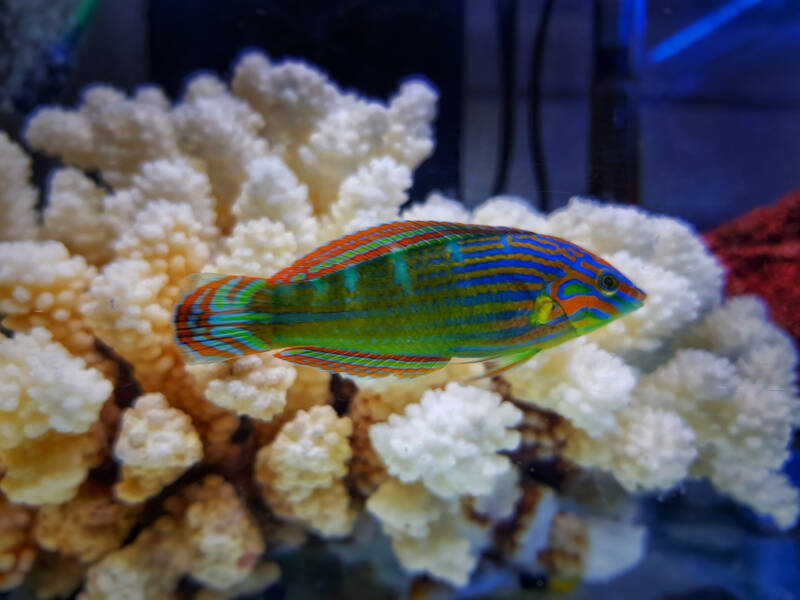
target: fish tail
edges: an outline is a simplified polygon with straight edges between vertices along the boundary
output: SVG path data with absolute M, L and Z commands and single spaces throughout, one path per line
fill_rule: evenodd
M 174 310 L 174 325 L 177 346 L 187 364 L 213 363 L 236 358 L 270 349 L 271 325 L 273 318 L 269 311 L 271 292 L 273 288 L 265 279 L 242 276 L 214 274 L 194 274 L 187 278 L 182 288 L 181 298 Z

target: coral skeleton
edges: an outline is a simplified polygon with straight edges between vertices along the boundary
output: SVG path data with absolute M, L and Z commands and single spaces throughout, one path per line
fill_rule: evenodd
M 0 589 L 24 585 L 50 596 L 78 591 L 81 600 L 175 598 L 189 580 L 198 598 L 215 599 L 259 592 L 281 578 L 275 557 L 304 550 L 307 538 L 363 562 L 373 561 L 396 597 L 429 578 L 455 587 L 467 585 L 477 569 L 498 568 L 559 581 L 606 581 L 639 564 L 648 532 L 626 508 L 601 516 L 584 496 L 539 474 L 538 461 L 548 461 L 562 475 L 576 472 L 607 481 L 631 507 L 641 495 L 669 491 L 690 478 L 706 478 L 718 490 L 788 530 L 798 519 L 798 493 L 781 470 L 793 429 L 800 423 L 796 349 L 756 297 L 722 298 L 723 270 L 691 227 L 675 219 L 577 198 L 552 215 L 540 214 L 519 197 L 493 197 L 473 211 L 438 193 L 404 210 L 415 169 L 432 151 L 436 93 L 422 81 L 406 81 L 386 103 L 343 92 L 318 69 L 297 61 L 274 62 L 257 51 L 239 57 L 230 83 L 207 74 L 194 77 L 174 105 L 158 88 L 144 87 L 130 97 L 105 85 L 92 87 L 76 108 L 44 107 L 32 116 L 23 135 L 28 147 L 61 159 L 46 187 L 41 219 L 34 212 L 38 192 L 30 183 L 30 158 L 20 146 L 0 135 L 0 318 L 13 336 L 0 341 Z M 187 275 L 203 271 L 269 277 L 312 249 L 347 232 L 396 219 L 429 219 L 513 226 L 568 239 L 602 256 L 630 276 L 649 295 L 643 308 L 593 333 L 543 353 L 499 377 L 480 379 L 484 365 L 459 361 L 419 379 L 348 380 L 261 354 L 226 363 L 186 368 L 173 340 L 172 312 Z

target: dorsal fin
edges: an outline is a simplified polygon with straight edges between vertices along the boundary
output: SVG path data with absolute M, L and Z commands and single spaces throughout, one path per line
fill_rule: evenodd
M 520 232 L 512 228 L 497 227 L 433 221 L 399 221 L 381 225 L 356 232 L 330 242 L 298 260 L 269 279 L 269 284 L 282 284 L 309 280 L 335 272 L 355 264 L 373 259 L 398 249 L 403 249 L 447 239 L 456 240 L 485 235 Z

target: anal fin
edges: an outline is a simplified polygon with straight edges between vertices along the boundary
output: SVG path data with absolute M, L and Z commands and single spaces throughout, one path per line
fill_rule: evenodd
M 383 377 L 392 375 L 401 378 L 409 378 L 418 377 L 446 366 L 449 361 L 446 357 L 406 355 L 387 355 L 347 351 L 315 347 L 294 347 L 282 350 L 274 355 L 284 360 L 298 364 L 361 377 Z

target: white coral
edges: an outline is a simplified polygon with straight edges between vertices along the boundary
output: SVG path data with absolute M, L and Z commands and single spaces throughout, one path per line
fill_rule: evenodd
M 310 251 L 317 242 L 318 224 L 312 213 L 312 206 L 308 199 L 307 186 L 299 182 L 296 176 L 279 156 L 270 155 L 257 158 L 247 163 L 247 178 L 242 186 L 241 193 L 233 206 L 233 213 L 241 223 L 249 220 L 266 218 L 278 223 L 283 223 L 295 236 L 300 251 Z
M 505 378 L 511 383 L 515 398 L 555 411 L 569 419 L 574 426 L 584 430 L 593 438 L 617 427 L 615 414 L 631 402 L 631 394 L 637 382 L 637 373 L 618 357 L 601 349 L 596 345 L 580 338 L 544 352 L 508 372 Z
M 550 227 L 544 215 L 535 210 L 525 199 L 513 196 L 497 196 L 487 200 L 474 210 L 471 221 L 477 224 L 493 226 L 513 227 L 541 234 L 550 234 Z
M 291 505 L 291 509 L 287 514 L 278 509 L 278 514 L 282 514 L 302 523 L 325 538 L 333 538 L 345 536 L 351 533 L 357 514 L 352 504 L 348 490 L 343 481 L 336 481 L 328 487 L 317 488 L 308 497 Z
M 412 572 L 427 572 L 456 586 L 465 585 L 478 560 L 476 549 L 465 534 L 466 523 L 459 511 L 458 501 L 443 499 L 434 495 L 422 484 L 404 484 L 390 478 L 380 486 L 367 502 L 367 509 L 380 520 L 384 531 L 391 536 L 393 548 L 398 559 L 405 568 Z
M 671 360 L 652 372 L 642 377 L 635 394 L 645 403 L 651 406 L 675 412 L 688 422 L 704 441 L 722 438 L 727 434 L 726 427 L 728 418 L 724 419 L 719 418 L 732 410 L 731 401 L 739 381 L 734 365 L 727 359 L 703 350 L 682 349 Z
M 103 404 L 111 394 L 112 386 L 97 370 L 86 367 L 84 360 L 72 356 L 59 344 L 51 341 L 51 335 L 44 328 L 34 328 L 29 335 L 19 333 L 13 338 L 0 339 L 0 449 L 12 449 L 28 438 L 36 438 L 51 430 L 63 433 L 85 433 L 97 419 Z
M 113 185 L 125 185 L 142 162 L 177 155 L 177 146 L 166 108 L 153 100 L 152 93 L 128 99 L 118 91 L 105 86 L 95 86 L 85 92 L 81 109 L 77 112 L 60 109 L 45 109 L 36 114 L 29 123 L 25 135 L 29 144 L 36 149 L 60 156 L 66 163 L 82 168 L 93 168 L 100 169 L 104 179 Z
M 180 148 L 186 154 L 204 161 L 215 196 L 219 203 L 218 208 L 224 229 L 230 229 L 230 210 L 246 177 L 246 166 L 248 161 L 267 152 L 267 142 L 258 134 L 264 124 L 263 118 L 245 102 L 226 93 L 213 94 L 197 93 L 192 89 L 196 84 L 207 88 L 206 75 L 189 83 L 188 93 L 184 102 L 176 107 L 171 115 Z
M 91 467 L 95 466 L 104 442 L 100 424 L 95 425 L 102 406 L 111 393 L 111 385 L 96 369 L 87 369 L 83 360 L 70 356 L 62 346 L 51 341 L 50 333 L 41 328 L 34 328 L 29 335 L 17 334 L 14 338 L 0 341 L 0 369 L 2 376 L 0 387 L 0 448 L 0 460 L 6 469 L 0 487 L 14 501 L 35 505 L 68 500 L 73 497 Z
M 78 557 L 83 563 L 92 562 L 120 546 L 133 527 L 141 507 L 125 505 L 115 500 L 109 487 L 89 480 L 75 498 L 65 504 L 47 504 L 38 510 L 34 531 L 35 539 L 44 548 L 66 556 Z
M 636 405 L 622 412 L 618 419 L 619 430 L 600 438 L 591 438 L 577 431 L 565 449 L 565 455 L 580 464 L 610 470 L 619 482 L 629 491 L 644 490 L 669 489 L 688 475 L 690 466 L 697 456 L 697 451 L 694 445 L 695 435 L 691 428 L 675 413 L 647 406 Z
M 145 260 L 153 271 L 165 273 L 173 284 L 179 283 L 183 277 L 202 268 L 209 256 L 209 248 L 200 238 L 202 227 L 189 205 L 172 203 L 162 200 L 148 203 L 133 223 L 114 243 L 114 248 L 119 259 Z
M 401 534 L 417 538 L 423 538 L 429 535 L 430 527 L 444 516 L 454 510 L 452 503 L 434 495 L 421 483 L 404 484 L 395 479 L 388 479 L 370 496 L 367 502 L 367 509 L 379 518 L 383 525 L 390 528 L 396 534 Z
M 404 220 L 458 222 L 468 222 L 470 215 L 460 202 L 436 192 L 428 195 L 424 202 L 413 205 L 402 212 L 400 216 Z
M 272 221 L 266 217 L 247 221 L 237 224 L 230 236 L 226 238 L 222 249 L 205 268 L 205 272 L 217 272 L 267 278 L 291 264 L 298 251 L 297 239 L 293 233 L 287 230 L 283 223 Z
M 138 398 L 133 406 L 123 413 L 120 431 L 114 449 L 114 455 L 122 464 L 122 479 L 114 489 L 119 498 L 128 502 L 139 502 L 156 493 L 179 476 L 182 472 L 202 458 L 202 443 L 187 414 L 168 406 L 162 394 L 148 394 Z
M 632 569 L 644 559 L 647 547 L 647 530 L 644 526 L 599 518 L 590 518 L 588 522 L 588 549 L 583 559 L 585 578 L 586 582 L 607 582 Z
M 702 348 L 724 356 L 735 362 L 739 371 L 744 377 L 759 380 L 770 386 L 786 389 L 796 385 L 796 370 L 798 363 L 798 354 L 789 336 L 769 321 L 764 301 L 754 296 L 739 296 L 730 299 L 707 315 L 704 319 L 680 338 L 681 345 L 696 348 Z
M 771 516 L 778 528 L 786 530 L 794 526 L 800 513 L 800 494 L 797 488 L 793 487 L 787 475 L 767 466 L 755 465 L 734 454 L 709 451 L 698 462 L 693 471 L 695 476 L 707 476 L 715 487 L 731 496 L 735 500 L 750 507 L 758 513 Z
M 352 423 L 348 417 L 339 418 L 330 406 L 325 405 L 299 411 L 280 431 L 271 444 L 262 448 L 257 455 L 255 475 L 270 506 L 276 514 L 301 522 L 325 536 L 339 536 L 349 534 L 355 519 L 355 513 L 350 504 L 349 495 L 341 480 L 347 472 L 347 463 L 352 454 L 348 439 L 352 431 Z
M 283 410 L 286 404 L 286 392 L 294 382 L 296 374 L 294 367 L 267 354 L 263 353 L 224 363 L 192 367 L 191 371 L 200 384 L 206 398 L 218 406 L 232 410 L 237 413 L 268 421 Z
M 200 482 L 186 488 L 177 496 L 169 497 L 164 504 L 169 514 L 160 518 L 141 532 L 131 544 L 109 554 L 90 568 L 84 590 L 79 596 L 82 600 L 174 598 L 180 577 L 187 575 L 204 584 L 216 589 L 230 587 L 247 580 L 264 549 L 264 544 L 243 502 L 236 494 L 232 485 L 215 475 L 209 475 Z
M 436 115 L 437 93 L 423 82 L 411 80 L 404 83 L 400 88 L 398 94 L 391 99 L 388 109 L 389 128 L 385 135 L 384 143 L 391 154 L 400 162 L 414 168 L 433 152 L 433 134 L 431 125 Z
M 120 431 L 114 450 L 115 456 L 125 465 L 156 468 L 165 467 L 189 467 L 201 458 L 202 452 L 200 440 L 187 415 L 180 411 L 167 405 L 162 394 L 147 394 L 138 398 L 132 407 L 123 412 Z
M 66 163 L 76 167 L 90 169 L 96 166 L 94 139 L 90 122 L 82 115 L 77 112 L 57 107 L 47 107 L 37 111 L 29 121 L 25 133 L 26 142 L 34 149 L 58 156 Z
M 49 238 L 60 241 L 72 252 L 84 256 L 90 264 L 101 265 L 112 258 L 111 242 L 114 236 L 114 232 L 103 212 L 103 200 L 106 192 L 80 171 L 73 168 L 61 168 L 51 174 L 49 185 L 48 202 L 44 212 L 44 222 L 43 233 Z
M 218 476 L 210 475 L 200 483 L 185 489 L 184 494 L 189 503 L 183 517 L 184 542 L 191 548 L 191 557 L 185 571 L 196 580 L 215 589 L 226 589 L 246 580 L 264 549 L 263 541 L 244 503 L 237 495 L 233 486 Z
M 30 164 L 30 159 L 20 147 L 11 141 L 6 133 L 0 132 L 0 186 L 0 214 L 4 215 L 0 223 L 0 241 L 32 239 L 37 235 L 34 209 L 37 198 L 36 190 L 29 183 L 31 169 Z
M 290 502 L 298 502 L 308 497 L 314 489 L 327 487 L 346 474 L 346 464 L 352 453 L 347 438 L 353 429 L 349 417 L 339 418 L 330 406 L 316 406 L 307 411 L 299 411 L 295 417 L 283 427 L 273 443 L 261 449 L 258 455 L 259 468 L 264 467 L 272 474 L 267 483 Z M 264 477 L 262 483 L 268 480 Z
M 0 243 L 0 314 L 8 315 L 3 321 L 6 327 L 19 332 L 26 332 L 35 327 L 46 327 L 53 335 L 54 339 L 65 346 L 74 354 L 95 362 L 93 348 L 94 339 L 79 314 L 79 306 L 83 296 L 96 272 L 82 257 L 71 256 L 62 243 L 52 241 L 42 242 L 20 241 Z
M 0 592 L 10 590 L 21 584 L 32 567 L 37 556 L 37 550 L 35 542 L 32 538 L 31 531 L 35 515 L 34 511 L 29 508 L 11 503 L 4 496 L 0 495 Z
M 489 492 L 499 477 L 511 467 L 508 459 L 497 454 L 498 450 L 513 449 L 519 444 L 519 433 L 510 429 L 520 422 L 521 412 L 511 404 L 502 402 L 498 395 L 478 388 L 451 383 L 443 390 L 430 390 L 423 395 L 420 403 L 408 405 L 403 415 L 391 415 L 387 423 L 374 424 L 370 430 L 370 438 L 375 449 L 386 465 L 390 473 L 405 483 L 421 481 L 433 492 L 445 498 L 466 494 L 481 495 Z
M 162 201 L 149 202 L 132 225 L 114 243 L 117 258 L 106 265 L 100 275 L 95 277 L 81 305 L 81 312 L 96 335 L 135 367 L 136 373 L 146 390 L 152 391 L 169 381 L 174 381 L 182 377 L 182 372 L 178 367 L 181 363 L 174 341 L 172 314 L 184 278 L 191 273 L 201 270 L 209 255 L 208 245 L 201 239 L 203 227 L 187 204 Z
M 288 61 L 273 65 L 263 54 L 252 52 L 243 56 L 236 65 L 232 83 L 233 93 L 243 98 L 264 117 L 266 137 L 272 146 L 285 150 L 304 142 L 315 125 L 341 101 L 340 93 L 319 70 L 299 61 Z
M 166 600 L 173 598 L 180 578 L 188 561 L 188 552 L 179 522 L 170 517 L 162 517 L 138 535 L 134 542 L 107 555 L 89 569 L 84 590 L 77 596 L 81 600 L 109 600 L 113 598 L 123 600 L 140 600 L 148 598 L 162 598 Z
M 395 219 L 398 209 L 407 199 L 406 191 L 411 185 L 411 170 L 390 157 L 374 158 L 341 182 L 337 201 L 330 206 L 330 213 L 323 222 L 322 239 L 331 239 L 352 231 L 362 229 Z
M 210 183 L 206 174 L 183 157 L 144 162 L 132 177 L 130 186 L 116 189 L 115 193 L 108 195 L 104 200 L 104 214 L 106 219 L 118 234 L 126 232 L 137 217 L 146 207 L 148 203 L 155 201 L 164 201 L 176 204 L 185 204 L 191 207 L 192 213 L 200 225 L 200 237 L 206 242 L 214 242 L 218 236 L 216 209 L 216 201 L 211 195 Z
M 323 209 L 334 201 L 336 192 L 343 180 L 351 173 L 382 149 L 383 139 L 389 128 L 388 112 L 386 108 L 379 104 L 349 97 L 337 105 L 336 109 L 330 112 L 317 122 L 306 143 L 298 148 L 298 158 L 297 167 L 302 179 L 315 183 L 311 193 L 316 197 L 317 209 Z

